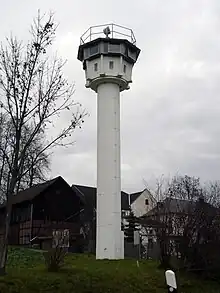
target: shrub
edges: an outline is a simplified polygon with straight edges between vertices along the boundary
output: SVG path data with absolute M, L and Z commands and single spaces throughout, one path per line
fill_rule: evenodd
M 62 247 L 55 247 L 44 253 L 44 257 L 46 266 L 48 271 L 51 272 L 55 272 L 59 271 L 59 270 L 64 264 L 64 260 L 67 253 L 66 249 Z

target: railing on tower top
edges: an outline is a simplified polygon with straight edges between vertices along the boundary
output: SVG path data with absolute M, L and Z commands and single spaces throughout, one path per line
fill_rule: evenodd
M 111 23 L 112 24 L 108 24 L 92 26 L 81 36 L 80 40 L 80 44 L 82 45 L 95 39 L 99 37 L 104 37 L 104 34 L 103 29 L 106 29 L 104 28 L 109 27 L 110 31 L 109 36 L 111 38 L 121 38 L 126 39 L 132 43 L 132 44 L 136 45 L 136 40 L 133 32 L 132 29 L 127 28 L 123 26 L 118 25 Z

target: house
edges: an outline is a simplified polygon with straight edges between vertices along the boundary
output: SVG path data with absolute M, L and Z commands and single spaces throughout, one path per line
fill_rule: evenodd
M 9 235 L 9 244 L 14 245 L 22 245 L 27 246 L 37 241 L 42 249 L 46 249 L 52 246 L 55 236 L 60 233 L 66 235 L 68 238 L 66 242 L 69 247 L 73 250 L 77 250 L 77 244 L 80 234 L 80 198 L 63 178 L 60 176 L 44 183 L 36 185 L 28 189 L 18 192 L 12 199 L 12 212 Z M 5 212 L 5 207 L 3 204 L 0 209 L 0 214 L 3 220 Z M 0 233 L 2 236 L 3 230 L 3 221 L 0 222 Z
M 81 222 L 81 234 L 83 235 L 84 239 L 84 250 L 93 253 L 95 252 L 96 234 L 96 189 L 95 187 L 85 186 L 73 184 L 72 188 L 80 198 L 81 204 L 80 210 L 81 210 L 80 216 Z M 122 191 L 121 194 L 121 203 L 122 217 L 123 217 L 129 213 L 129 195 L 126 193 Z
M 139 218 L 145 228 L 147 241 L 147 253 L 148 257 L 159 258 L 159 239 L 168 239 L 170 253 L 173 255 L 179 256 L 179 245 L 184 233 L 189 232 L 191 236 L 189 237 L 193 241 L 198 238 L 198 232 L 201 238 L 203 233 L 207 233 L 207 228 L 219 213 L 219 209 L 206 202 L 203 197 L 193 200 L 186 200 L 169 197 L 157 203 L 149 212 Z
M 130 194 L 130 203 L 131 209 L 136 217 L 140 217 L 142 216 L 151 210 L 156 204 L 156 200 L 150 191 L 146 188 L 142 191 Z
M 150 240 L 149 233 L 152 231 L 145 226 L 147 225 L 143 225 L 142 222 L 141 217 L 153 209 L 157 202 L 155 198 L 149 190 L 149 189 L 145 188 L 144 190 L 138 192 L 132 193 L 129 196 L 129 203 L 130 207 L 136 218 L 140 218 L 139 225 L 140 223 L 139 230 L 140 228 L 139 233 L 140 240 L 142 247 L 143 253 L 144 255 L 147 250 L 148 242 L 154 240 Z

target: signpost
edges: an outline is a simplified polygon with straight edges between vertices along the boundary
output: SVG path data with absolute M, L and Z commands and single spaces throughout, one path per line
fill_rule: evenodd
M 177 293 L 177 287 L 175 274 L 172 270 L 168 270 L 165 272 L 165 276 L 168 289 L 168 293 L 173 292 L 173 293 Z

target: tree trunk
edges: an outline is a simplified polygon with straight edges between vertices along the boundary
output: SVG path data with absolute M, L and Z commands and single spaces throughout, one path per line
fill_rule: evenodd
M 8 250 L 8 239 L 10 226 L 12 209 L 12 200 L 14 189 L 15 189 L 16 181 L 17 176 L 14 176 L 17 174 L 13 174 L 15 175 L 11 178 L 10 186 L 7 194 L 6 209 L 6 213 L 4 227 L 4 233 L 1 251 L 0 252 L 0 275 L 5 275 L 6 271 L 6 267 Z
M 34 170 L 33 165 L 32 164 L 29 174 L 30 178 L 29 179 L 30 183 L 29 181 L 29 187 L 32 187 L 33 185 Z
M 5 158 L 5 154 L 4 156 L 3 154 L 2 163 L 0 174 L 0 186 L 2 186 L 3 176 L 5 165 L 5 160 L 6 162 Z
M 10 225 L 11 216 L 12 206 L 10 202 L 11 201 L 7 201 L 6 210 L 5 224 L 4 231 L 4 236 L 2 245 L 0 255 L 0 275 L 5 275 L 6 271 L 7 256 L 8 250 L 8 237 L 9 233 Z
M 16 193 L 18 193 L 20 189 L 21 179 L 19 179 L 19 181 L 17 183 Z

